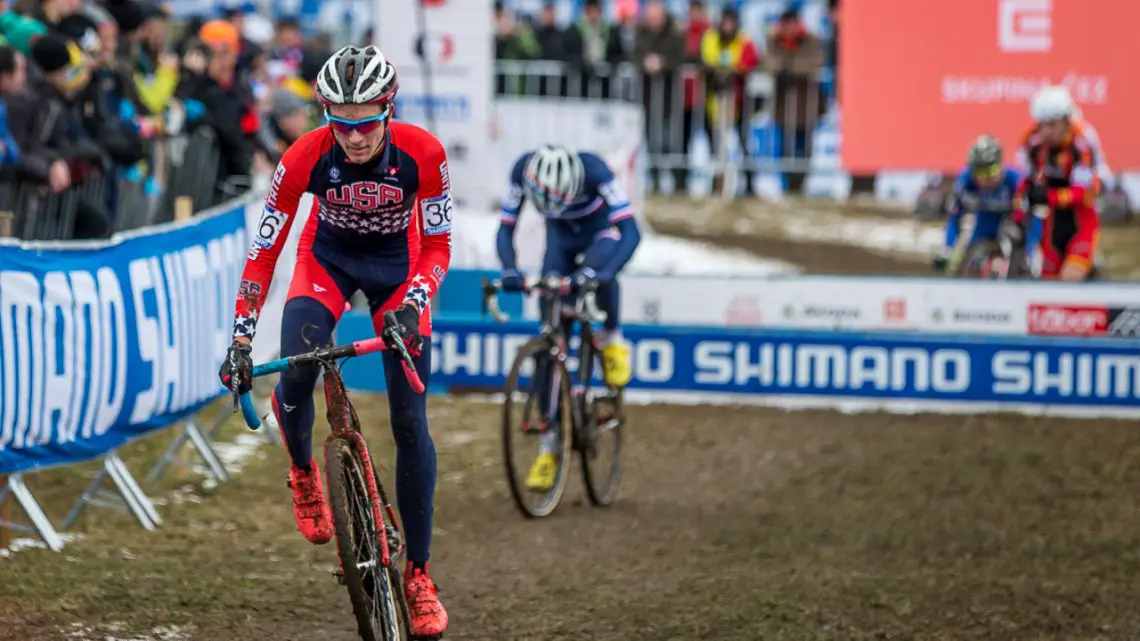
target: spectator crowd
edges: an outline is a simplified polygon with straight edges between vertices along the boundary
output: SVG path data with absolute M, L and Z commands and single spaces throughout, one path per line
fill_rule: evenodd
M 671 15 L 662 0 L 617 0 L 615 22 L 606 21 L 601 0 L 585 0 L 579 17 L 566 27 L 559 26 L 554 3 L 545 4 L 538 16 L 516 15 L 502 2 L 496 3 L 495 54 L 500 64 L 496 79 L 496 93 L 567 97 L 615 98 L 640 103 L 644 110 L 651 164 L 660 169 L 670 169 L 676 185 L 687 182 L 687 157 L 697 129 L 707 131 L 718 151 L 728 135 L 737 136 L 743 153 L 750 154 L 751 125 L 756 114 L 768 112 L 781 135 L 776 155 L 805 161 L 811 154 L 811 133 L 827 108 L 828 92 L 820 83 L 820 70 L 836 65 L 835 28 L 838 0 L 828 0 L 833 36 L 825 41 L 805 26 L 795 1 L 758 40 L 741 29 L 739 12 L 730 7 L 722 8 L 714 22 L 704 1 L 690 1 L 685 17 Z M 771 78 L 771 91 L 752 91 L 748 77 L 758 73 Z M 746 162 L 746 189 L 751 190 L 754 163 Z M 558 63 L 553 67 L 538 62 Z
M 0 211 L 15 214 L 14 234 L 24 238 L 101 238 L 130 227 L 168 220 L 173 216 L 172 196 L 191 196 L 196 211 L 249 189 L 252 174 L 269 171 L 287 145 L 314 125 L 312 84 L 327 52 L 304 42 L 298 21 L 286 17 L 273 24 L 254 14 L 252 5 L 233 9 L 221 16 L 174 24 L 162 6 L 150 0 L 19 0 L 0 15 Z

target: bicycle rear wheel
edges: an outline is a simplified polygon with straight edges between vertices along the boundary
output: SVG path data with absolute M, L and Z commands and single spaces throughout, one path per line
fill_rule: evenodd
M 572 452 L 571 441 L 573 422 L 570 375 L 563 362 L 552 355 L 549 344 L 543 339 L 535 339 L 522 346 L 517 354 L 506 383 L 502 417 L 502 448 L 508 483 L 514 502 L 523 515 L 530 518 L 544 517 L 553 512 L 561 501 L 568 479 L 569 464 Z M 553 485 L 545 490 L 535 490 L 524 486 L 527 470 L 517 468 L 516 457 L 533 458 L 533 448 L 549 430 L 557 430 L 556 469 Z M 540 394 L 549 393 L 548 411 L 541 410 Z
M 576 399 L 580 404 L 579 413 L 581 420 L 579 439 L 576 445 L 579 451 L 583 478 L 589 500 L 594 506 L 608 506 L 613 502 L 620 484 L 621 472 L 621 453 L 625 418 L 622 391 L 618 389 L 606 388 L 603 393 L 592 380 L 594 371 L 603 371 L 600 352 L 588 344 L 580 351 L 579 382 L 583 387 L 582 394 Z
M 349 593 L 360 637 L 366 641 L 410 641 L 411 636 L 398 569 L 381 567 L 380 540 L 376 525 L 376 517 L 364 475 L 375 471 L 367 471 L 353 447 L 344 439 L 330 439 L 326 444 L 326 461 L 331 508 L 343 579 Z

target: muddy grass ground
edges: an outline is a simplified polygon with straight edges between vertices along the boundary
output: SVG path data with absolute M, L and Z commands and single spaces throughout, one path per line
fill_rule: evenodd
M 516 514 L 505 489 L 496 439 L 497 407 L 480 402 L 434 398 L 432 416 L 440 467 L 434 563 L 452 619 L 450 640 L 897 639 L 1133 639 L 1140 636 L 1135 584 L 1140 568 L 1140 436 L 1132 423 L 1049 420 L 998 416 L 897 416 L 739 408 L 649 406 L 634 409 L 620 501 L 606 511 L 587 507 L 576 482 L 559 512 L 544 521 L 525 521 Z M 209 492 L 200 488 L 162 509 L 167 522 L 161 532 L 145 533 L 113 512 L 92 512 L 78 529 L 84 534 L 61 554 L 31 550 L 0 561 L 0 639 L 138 638 L 338 641 L 356 638 L 347 596 L 328 574 L 336 559 L 332 548 L 307 545 L 294 530 L 283 480 L 285 456 L 280 447 L 265 446 L 232 483 Z M 381 398 L 359 402 L 373 448 L 391 463 Z M 48 473 L 36 476 L 36 486 L 59 515 L 62 495 L 74 496 L 74 474 Z M 162 445 L 163 438 L 131 448 L 136 465 Z M 173 479 L 152 493 L 162 496 L 188 479 Z
M 1140 639 L 1140 609 L 1135 607 L 1140 566 L 1140 433 L 1133 422 L 1060 420 L 1011 416 L 913 416 L 662 405 L 632 408 L 623 490 L 616 505 L 604 511 L 585 506 L 576 478 L 561 510 L 544 521 L 525 521 L 515 512 L 505 488 L 498 447 L 496 406 L 470 400 L 433 398 L 431 419 L 439 453 L 439 488 L 433 564 L 452 618 L 449 640 L 631 640 L 1082 639 Z M 181 471 L 148 490 L 167 499 L 162 532 L 144 533 L 125 517 L 105 511 L 90 512 L 77 527 L 83 536 L 59 554 L 31 549 L 0 560 L 0 639 L 349 640 L 356 638 L 347 596 L 328 574 L 336 559 L 332 547 L 311 547 L 294 531 L 284 479 L 284 450 L 266 445 L 231 484 L 207 491 L 197 476 Z M 736 205 L 725 211 L 658 208 L 656 228 L 763 252 L 815 271 L 924 271 L 928 258 L 919 250 L 907 252 L 894 237 L 872 252 L 840 242 L 792 241 L 769 209 Z M 31 483 L 58 521 L 73 499 L 90 467 L 35 474 Z M 392 464 L 382 397 L 357 400 L 373 451 Z M 139 474 L 167 443 L 165 434 L 128 447 L 128 459 Z M 752 220 L 750 234 L 731 231 L 741 217 Z M 856 210 L 847 215 L 866 219 L 890 215 Z M 231 423 L 228 439 L 243 432 Z
M 733 201 L 695 201 L 685 197 L 654 197 L 646 204 L 646 212 L 655 230 L 665 234 L 709 242 L 716 245 L 741 249 L 798 265 L 807 273 L 860 274 L 930 274 L 931 260 L 944 241 L 944 220 L 922 221 L 906 211 L 859 203 L 839 205 L 825 201 L 791 198 L 781 203 L 768 203 L 755 199 L 741 199 Z M 1110 278 L 1137 280 L 1140 276 L 1140 223 L 1134 223 L 1106 226 L 1100 237 L 1103 258 Z

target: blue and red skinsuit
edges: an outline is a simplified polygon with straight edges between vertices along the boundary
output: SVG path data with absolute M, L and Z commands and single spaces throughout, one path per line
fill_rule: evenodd
M 1021 175 L 1014 169 L 1007 167 L 1003 168 L 1000 182 L 990 189 L 983 189 L 976 183 L 971 170 L 968 166 L 959 175 L 954 185 L 950 203 L 943 254 L 948 257 L 958 243 L 962 217 L 968 212 L 974 212 L 974 227 L 967 244 L 967 248 L 982 240 L 997 241 L 1001 227 L 1007 216 L 1011 216 L 1016 208 L 1015 198 L 1022 180 Z M 1027 234 L 1026 247 L 1027 257 L 1036 252 L 1042 229 L 1040 221 L 1031 221 Z
M 640 240 L 640 233 L 628 198 L 616 183 L 614 174 L 604 160 L 592 153 L 580 152 L 579 156 L 583 165 L 584 183 L 581 193 L 565 210 L 554 215 L 546 215 L 546 244 L 542 274 L 569 276 L 577 269 L 592 270 L 600 282 L 598 293 L 599 307 L 608 314 L 604 326 L 607 330 L 617 329 L 619 323 L 620 291 L 616 276 L 632 256 Z M 517 262 L 513 242 L 514 231 L 524 200 L 525 169 L 534 152 L 530 152 L 520 157 L 512 169 L 508 192 L 502 204 L 501 223 L 497 236 L 497 250 L 504 272 L 517 272 Z M 575 267 L 575 258 L 582 254 L 581 266 Z
M 382 313 L 412 301 L 422 310 L 419 330 L 426 340 L 415 365 L 426 386 L 430 369 L 430 297 L 438 290 L 450 263 L 451 209 L 450 186 L 445 151 L 435 136 L 416 126 L 391 121 L 383 149 L 377 158 L 365 164 L 350 164 L 327 126 L 308 132 L 287 149 L 278 165 L 244 270 L 236 307 L 234 335 L 252 338 L 281 249 L 287 239 L 303 192 L 314 194 L 315 211 L 302 231 L 296 265 L 282 319 L 281 358 L 328 345 L 333 331 L 347 301 L 358 289 L 366 294 L 377 332 L 383 327 Z M 428 562 L 437 467 L 426 415 L 426 397 L 412 392 L 395 353 L 383 352 L 392 430 L 397 448 L 397 498 L 406 533 L 409 560 L 416 564 Z M 314 416 L 313 393 L 319 369 L 313 366 L 283 372 L 272 401 L 294 464 L 307 468 L 311 457 Z

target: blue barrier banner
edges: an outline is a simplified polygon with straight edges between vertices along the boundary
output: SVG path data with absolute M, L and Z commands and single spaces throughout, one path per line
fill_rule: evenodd
M 1103 339 L 1061 339 L 1039 338 L 739 330 L 634 325 L 623 330 L 633 349 L 633 379 L 629 389 L 752 395 L 807 396 L 1080 406 L 1140 407 L 1140 342 Z M 518 347 L 538 331 L 535 323 L 517 322 L 501 324 L 476 320 L 453 320 L 445 317 L 434 321 L 432 383 L 446 386 L 491 389 L 502 388 Z M 346 383 L 356 388 L 375 389 L 379 362 L 346 369 Z M 370 333 L 365 321 L 346 318 L 339 333 L 339 341 L 356 340 Z
M 0 245 L 0 474 L 94 458 L 138 436 L 169 425 L 194 412 L 221 392 L 216 373 L 231 337 L 233 303 L 247 252 L 244 204 L 183 223 L 125 236 L 106 244 L 74 244 Z

